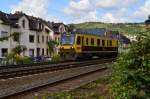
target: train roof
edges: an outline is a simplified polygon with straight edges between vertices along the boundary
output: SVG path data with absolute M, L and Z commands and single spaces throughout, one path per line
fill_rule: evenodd
M 117 31 L 109 31 L 104 28 L 96 28 L 92 29 L 79 29 L 75 31 L 72 31 L 71 34 L 83 34 L 97 36 L 104 37 L 117 38 L 117 34 L 118 35 Z
M 107 29 L 101 28 L 99 29 L 81 29 L 71 32 L 71 34 L 85 34 L 90 35 L 101 36 L 105 36 L 106 30 Z

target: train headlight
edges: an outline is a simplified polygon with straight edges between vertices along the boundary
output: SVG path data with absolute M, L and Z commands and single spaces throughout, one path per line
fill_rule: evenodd
M 72 50 L 74 47 L 71 47 Z

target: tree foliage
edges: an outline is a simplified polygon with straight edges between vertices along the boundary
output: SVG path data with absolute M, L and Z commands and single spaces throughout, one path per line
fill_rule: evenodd
M 53 53 L 55 49 L 53 48 L 57 47 L 55 46 L 59 44 L 57 42 L 53 40 L 49 40 L 47 43 L 50 53 Z
M 0 38 L 0 42 L 2 42 L 9 39 L 11 37 L 20 37 L 18 36 L 22 33 L 16 32 L 13 33 L 8 36 Z
M 14 54 L 18 54 L 19 55 L 23 52 L 27 50 L 26 46 L 20 45 L 19 45 L 14 48 L 12 49 L 14 50 L 12 50 Z
M 111 91 L 115 99 L 149 99 L 150 97 L 150 33 L 148 32 L 144 32 L 146 33 L 140 33 L 137 37 L 137 41 L 132 44 L 130 49 L 129 51 L 125 53 L 125 52 L 120 54 L 119 58 L 115 64 L 113 68 L 113 72 L 112 79 L 113 82 Z

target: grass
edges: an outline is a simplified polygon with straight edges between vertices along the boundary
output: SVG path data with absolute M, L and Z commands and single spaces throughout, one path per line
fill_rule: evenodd
M 87 23 L 73 24 L 72 24 L 74 27 L 83 29 L 96 28 L 105 28 L 109 30 L 119 31 L 121 33 L 127 35 L 136 35 L 141 32 L 144 31 L 145 31 L 144 28 L 144 24 L 140 23 L 138 24 L 124 23 L 120 24 L 122 23 L 118 24 L 107 23 L 95 22 L 85 22 Z

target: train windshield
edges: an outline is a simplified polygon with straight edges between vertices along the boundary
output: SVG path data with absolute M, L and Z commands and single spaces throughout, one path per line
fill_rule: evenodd
M 64 45 L 72 45 L 74 42 L 74 36 L 63 36 L 62 39 L 61 44 Z

